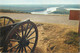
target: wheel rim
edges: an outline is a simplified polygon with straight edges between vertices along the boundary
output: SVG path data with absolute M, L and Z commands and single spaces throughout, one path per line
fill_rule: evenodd
M 15 23 L 14 20 L 8 17 L 4 16 L 0 17 L 0 26 L 5 26 Z
M 9 36 L 5 39 L 8 40 L 9 39 L 8 47 L 7 51 L 11 52 L 15 52 L 18 53 L 16 52 L 22 53 L 20 52 L 25 53 L 29 53 L 33 52 L 36 46 L 38 38 L 38 31 L 36 26 L 33 22 L 29 21 L 25 22 L 24 22 L 17 25 L 12 29 L 8 35 Z M 10 46 L 11 43 L 11 48 Z M 13 44 L 14 43 L 16 44 Z M 15 49 L 14 50 L 14 48 L 15 48 Z
M 14 20 L 6 16 L 2 16 L 1 18 L 0 16 L 0 27 L 2 27 L 15 23 Z M 6 47 L 5 46 L 7 45 L 5 45 L 4 44 L 4 48 L 8 48 Z M 5 49 L 2 50 L 7 51 Z M 4 43 L 6 42 L 4 41 L 3 41 Z M 4 37 L 3 39 L 5 39 Z M 1 34 L 0 33 L 0 35 L 1 35 Z

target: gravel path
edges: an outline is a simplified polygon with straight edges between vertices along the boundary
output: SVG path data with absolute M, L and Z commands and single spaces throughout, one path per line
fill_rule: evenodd
M 73 20 L 69 20 L 69 15 L 36 15 L 30 14 L 18 13 L 0 13 L 0 16 L 8 16 L 12 18 L 13 19 L 19 19 L 23 21 L 24 20 L 30 19 L 31 21 L 38 22 L 51 23 L 59 24 L 72 25 L 77 26 L 78 25 L 78 21 Z

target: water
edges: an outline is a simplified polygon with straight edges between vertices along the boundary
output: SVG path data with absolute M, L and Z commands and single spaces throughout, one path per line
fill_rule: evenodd
M 48 8 L 46 10 L 37 12 L 31 12 L 31 14 L 48 14 L 52 12 L 56 11 L 57 8 L 60 8 L 58 7 L 52 7 Z
M 47 10 L 35 12 L 31 12 L 31 14 L 49 14 L 55 11 L 56 11 L 57 8 L 60 8 L 58 7 L 51 7 L 49 8 L 45 9 Z M 63 8 L 70 11 L 71 10 L 80 10 L 79 8 Z

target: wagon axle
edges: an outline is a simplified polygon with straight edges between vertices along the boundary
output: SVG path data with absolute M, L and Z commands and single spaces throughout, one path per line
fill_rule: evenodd
M 30 42 L 30 41 L 24 38 L 23 40 L 23 38 L 19 41 L 19 45 L 22 47 L 28 46 Z

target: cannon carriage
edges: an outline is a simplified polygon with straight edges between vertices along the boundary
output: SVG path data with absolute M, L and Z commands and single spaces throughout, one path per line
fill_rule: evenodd
M 8 17 L 4 16 L 0 17 L 0 51 L 4 52 L 8 52 L 11 53 L 9 52 L 20 53 L 33 53 L 36 47 L 38 39 L 38 30 L 36 24 L 35 24 L 29 20 L 27 20 L 22 22 L 14 23 L 16 22 L 12 19 Z

